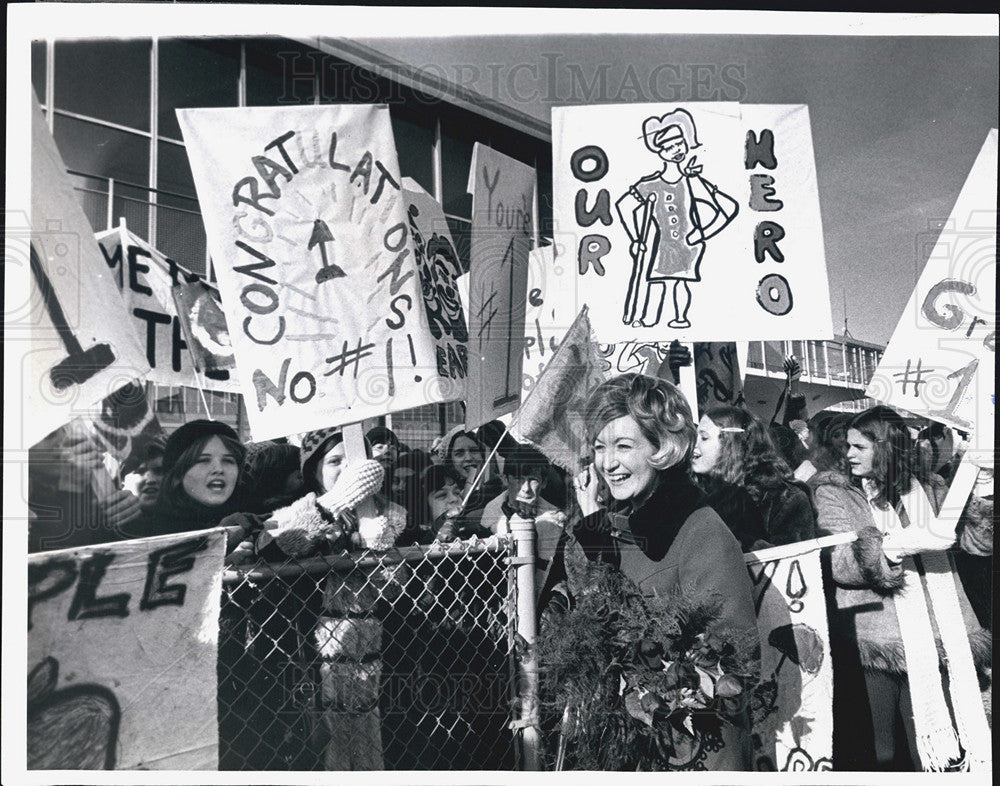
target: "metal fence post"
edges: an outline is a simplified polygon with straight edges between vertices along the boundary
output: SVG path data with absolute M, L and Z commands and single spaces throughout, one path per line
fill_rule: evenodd
M 516 542 L 516 556 L 513 560 L 516 567 L 515 575 L 517 598 L 517 632 L 528 646 L 519 663 L 519 679 L 520 717 L 518 721 L 522 751 L 523 770 L 536 771 L 541 770 L 538 695 L 538 668 L 536 648 L 537 629 L 536 618 L 535 565 L 535 523 L 533 519 L 523 519 L 515 515 L 510 522 L 510 528 Z

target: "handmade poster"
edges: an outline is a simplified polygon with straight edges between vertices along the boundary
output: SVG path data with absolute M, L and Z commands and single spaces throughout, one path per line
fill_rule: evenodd
M 761 681 L 750 700 L 753 719 L 754 769 L 758 771 L 824 771 L 832 769 L 833 720 L 832 716 L 833 676 L 819 549 L 815 540 L 745 554 L 753 586 L 761 648 Z
M 536 176 L 533 168 L 476 142 L 473 152 L 468 188 L 473 198 L 470 248 L 469 323 L 469 367 L 465 426 L 470 430 L 513 410 L 519 405 L 522 385 L 522 338 L 524 334 L 528 258 L 533 236 L 532 213 Z
M 32 147 L 31 217 L 11 215 L 7 224 L 7 261 L 31 269 L 31 300 L 23 314 L 9 313 L 5 322 L 6 340 L 14 339 L 19 328 L 28 328 L 31 342 L 24 371 L 26 410 L 31 416 L 24 419 L 19 444 L 31 445 L 101 400 L 129 378 L 146 376 L 150 369 L 111 271 L 104 263 L 88 221 L 75 196 L 63 163 L 36 98 L 31 109 Z
M 468 369 L 467 347 L 469 335 L 456 281 L 462 273 L 461 264 L 441 205 L 413 179 L 404 176 L 402 182 L 409 228 L 412 235 L 426 324 L 434 342 L 438 377 L 451 382 L 445 398 L 453 400 L 464 399 Z
M 185 341 L 199 373 L 211 379 L 229 375 L 229 371 L 235 368 L 235 364 L 228 327 L 217 289 L 203 281 L 182 282 L 170 288 Z
M 743 374 L 739 359 L 739 352 L 736 342 L 695 342 L 693 356 L 697 386 L 698 412 L 703 415 L 709 408 L 725 405 L 739 406 L 743 401 Z
M 420 319 L 422 295 L 388 110 L 385 105 L 325 105 L 178 110 L 236 357 L 238 382 L 246 398 L 251 433 L 255 441 L 364 419 L 443 400 L 446 394 L 438 377 L 435 344 Z
M 138 379 L 127 383 L 101 401 L 100 411 L 84 419 L 95 439 L 98 447 L 112 458 L 116 471 L 111 474 L 124 475 L 135 470 L 144 459 L 146 449 L 153 441 L 166 439 L 166 435 L 156 416 L 148 405 L 145 385 Z
M 524 356 L 522 370 L 522 399 L 536 383 L 542 371 L 552 358 L 562 339 L 580 311 L 576 296 L 575 271 L 564 264 L 557 264 L 553 246 L 546 246 L 532 250 L 529 255 L 524 338 Z
M 580 471 L 580 460 L 586 453 L 586 424 L 583 411 L 589 392 L 606 379 L 596 345 L 593 341 L 588 309 L 584 307 L 565 334 L 554 355 L 514 415 L 509 431 L 515 439 L 533 444 L 554 463 L 571 473 Z
M 173 286 L 196 284 L 219 303 L 219 290 L 204 282 L 203 278 L 167 257 L 122 225 L 95 235 L 107 267 L 112 273 L 125 301 L 130 317 L 129 323 L 145 349 L 146 359 L 150 366 L 148 380 L 164 385 L 202 387 L 207 390 L 237 392 L 239 388 L 231 371 L 235 367 L 226 322 L 211 328 L 211 339 L 208 330 L 203 332 L 207 341 L 211 342 L 219 361 L 210 369 L 200 368 L 200 374 L 196 375 L 191 348 L 172 293 Z
M 997 164 L 997 131 L 991 129 L 934 247 L 866 392 L 868 396 L 971 434 L 972 453 L 982 462 L 992 465 L 994 457 L 994 423 L 996 312 Z
M 225 533 L 218 529 L 31 555 L 28 562 L 27 769 L 152 769 L 163 770 L 218 769 L 217 673 L 216 668 Z
M 807 108 L 802 106 L 743 106 L 733 103 L 589 105 L 554 109 L 554 201 L 557 232 L 577 273 L 580 299 L 593 309 L 593 325 L 602 343 L 731 340 L 735 324 L 745 339 L 830 338 L 832 330 L 815 172 Z

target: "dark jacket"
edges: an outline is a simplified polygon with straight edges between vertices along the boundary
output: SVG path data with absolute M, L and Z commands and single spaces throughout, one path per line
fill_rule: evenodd
M 768 538 L 764 519 L 758 505 L 744 488 L 708 475 L 698 476 L 697 483 L 704 493 L 706 504 L 713 508 L 737 539 L 744 553 L 774 545 Z
M 809 487 L 800 481 L 782 479 L 762 490 L 757 506 L 763 519 L 766 540 L 773 545 L 783 545 L 816 538 L 816 515 Z
M 568 539 L 562 558 L 571 562 L 573 550 L 582 551 L 589 559 L 603 559 L 618 567 L 648 595 L 666 595 L 680 590 L 721 602 L 719 617 L 713 628 L 723 641 L 741 637 L 755 641 L 758 634 L 751 582 L 738 541 L 717 513 L 706 504 L 705 497 L 683 469 L 673 468 L 662 472 L 660 485 L 640 508 L 631 514 L 602 510 L 579 521 Z M 722 749 L 712 752 L 692 767 L 713 770 L 750 770 L 752 754 L 748 715 L 739 726 L 724 724 Z

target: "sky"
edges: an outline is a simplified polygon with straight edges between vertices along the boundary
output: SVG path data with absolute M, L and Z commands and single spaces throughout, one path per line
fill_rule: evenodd
M 468 88 L 548 123 L 551 107 L 574 104 L 707 100 L 737 100 L 747 103 L 805 103 L 810 111 L 835 333 L 843 332 L 845 299 L 850 333 L 859 339 L 886 344 L 989 130 L 997 126 L 998 58 L 997 38 L 780 35 L 556 35 L 354 39 L 392 58 L 442 74 Z

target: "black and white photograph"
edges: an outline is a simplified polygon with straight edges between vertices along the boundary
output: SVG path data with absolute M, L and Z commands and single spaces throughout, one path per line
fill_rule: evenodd
M 8 9 L 4 278 L 3 777 L 4 783 L 516 783 L 531 779 L 624 779 L 655 771 L 703 783 L 897 783 L 913 772 L 974 784 L 991 782 L 998 122 L 1000 18 L 998 14 L 407 7 L 74 2 L 12 4 Z

